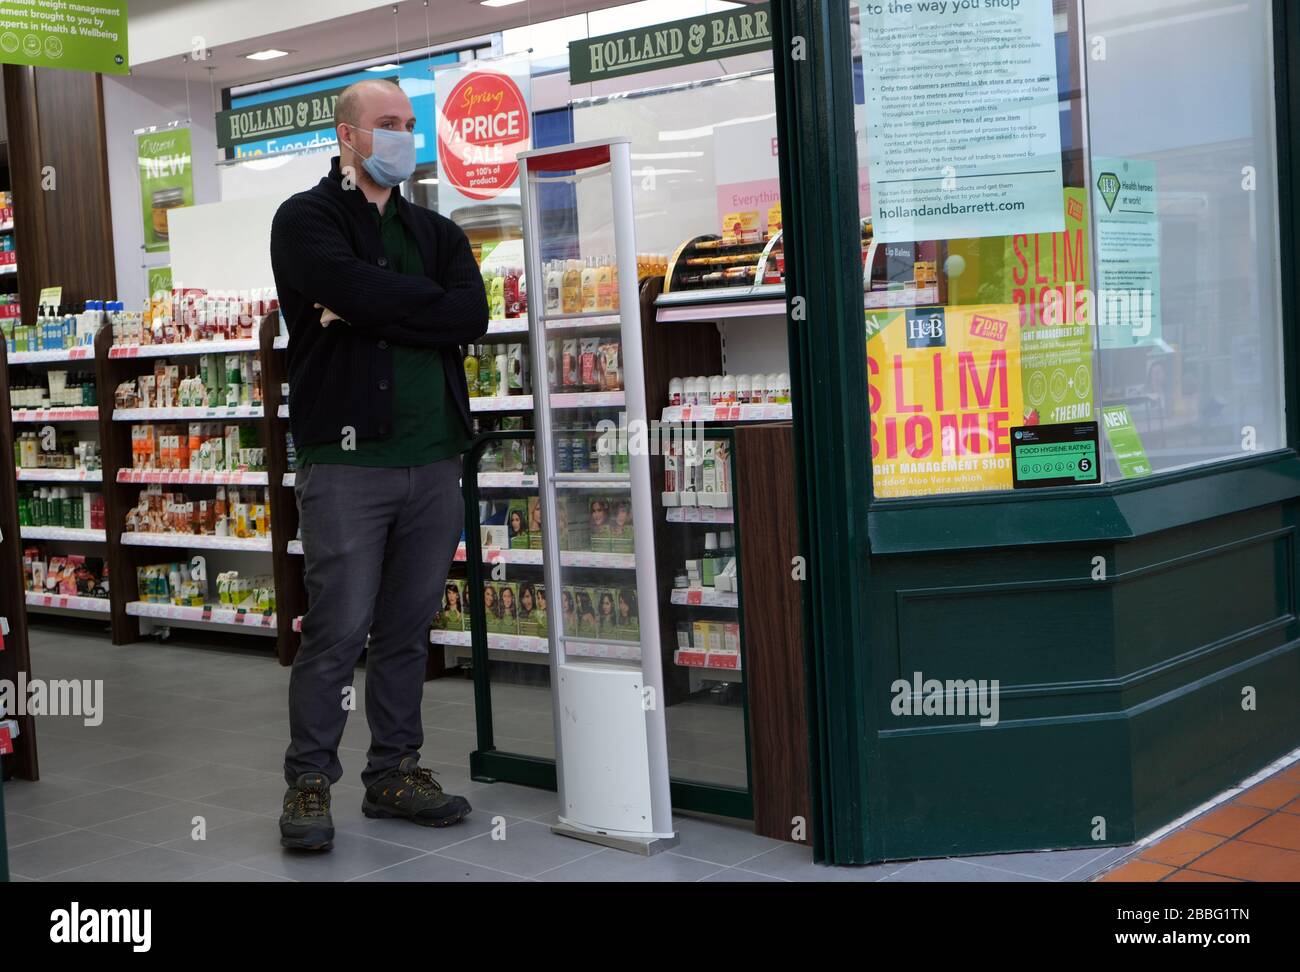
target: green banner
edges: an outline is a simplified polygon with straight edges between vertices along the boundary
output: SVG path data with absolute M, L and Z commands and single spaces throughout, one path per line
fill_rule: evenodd
M 170 243 L 168 215 L 170 210 L 194 204 L 191 134 L 187 127 L 138 135 L 138 168 L 146 253 L 168 251 Z
M 569 42 L 570 83 L 576 84 L 772 49 L 770 4 L 763 3 L 630 31 Z
M 216 115 L 217 145 L 221 148 L 230 148 L 243 143 L 290 136 L 333 126 L 335 106 L 338 96 L 346 89 L 346 85 L 321 91 L 317 91 L 221 112 Z M 378 78 L 397 82 L 398 77 Z
M 1132 419 L 1127 405 L 1107 406 L 1102 411 L 1103 420 L 1102 424 L 1113 455 L 1124 478 L 1138 478 L 1151 475 L 1153 471 L 1139 433 Z
M 127 5 L 126 1 L 94 0 L 87 2 L 64 2 L 60 0 L 0 0 L 0 63 L 67 69 L 112 74 L 129 74 L 127 34 Z
M 170 265 L 152 267 L 147 269 L 147 292 L 151 299 L 157 295 L 170 296 L 173 286 L 172 269 Z

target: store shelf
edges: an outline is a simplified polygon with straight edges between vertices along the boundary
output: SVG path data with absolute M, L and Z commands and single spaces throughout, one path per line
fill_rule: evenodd
M 635 570 L 636 566 L 636 556 L 632 553 L 612 553 L 588 551 L 561 551 L 561 565 L 567 567 L 580 567 L 610 569 Z
M 273 340 L 272 345 L 274 349 L 279 350 L 287 349 L 289 341 L 288 335 L 281 334 L 276 336 Z
M 489 632 L 487 636 L 489 650 L 504 650 L 540 654 L 547 654 L 549 650 L 548 638 L 534 636 L 502 634 Z M 435 644 L 467 647 L 471 647 L 471 632 L 467 630 L 453 630 L 433 629 L 430 633 L 430 643 Z
M 671 593 L 671 604 L 685 606 L 698 606 L 737 609 L 739 605 L 739 595 L 734 592 L 719 592 L 712 588 L 702 588 L 688 589 L 674 588 Z
M 16 274 L 18 269 L 16 264 L 10 264 L 6 265 L 0 265 L 0 275 Z
M 145 357 L 169 357 L 215 353 L 233 353 L 242 352 L 257 353 L 260 349 L 256 339 L 197 341 L 161 344 L 112 346 L 108 352 L 109 359 Z
M 289 488 L 293 488 L 296 483 L 296 473 L 294 472 L 283 473 L 282 480 L 282 486 Z
M 106 531 L 101 529 L 91 529 L 44 526 L 22 526 L 19 531 L 23 540 L 58 540 L 101 543 L 106 542 Z
M 104 613 L 109 613 L 111 609 L 111 603 L 108 598 L 101 598 L 80 596 L 45 594 L 32 591 L 26 591 L 25 596 L 26 604 L 30 607 L 49 609 L 71 610 Z
M 783 284 L 765 284 L 760 286 L 691 291 L 680 291 L 663 294 L 656 300 L 656 321 L 663 323 L 712 321 L 786 315 L 785 289 Z M 908 290 L 865 292 L 863 299 L 864 310 L 889 309 L 936 305 L 939 300 L 938 287 Z
M 480 472 L 478 476 L 478 484 L 481 489 L 509 489 L 516 488 L 521 489 L 536 488 L 538 484 L 538 478 L 536 473 L 511 472 Z
M 674 653 L 674 663 L 683 667 L 702 669 L 733 671 L 737 672 L 741 671 L 741 662 L 739 653 L 689 651 L 679 650 Z
M 734 524 L 734 510 L 728 507 L 722 508 L 691 506 L 681 506 L 679 507 L 667 507 L 665 511 L 666 521 L 672 523 Z
M 7 617 L 0 617 L 0 634 L 7 637 L 10 633 L 9 623 Z
M 283 419 L 289 419 L 289 405 L 286 403 L 282 403 L 277 410 L 277 417 Z
M 556 393 L 550 395 L 550 404 L 553 409 L 570 409 L 623 406 L 625 402 L 625 395 L 623 391 L 602 392 Z
M 95 483 L 102 483 L 102 470 L 64 469 L 19 468 L 16 473 L 17 481 L 46 482 Z
M 772 404 L 768 404 L 669 406 L 663 410 L 661 418 L 662 423 L 675 423 L 696 422 L 707 423 L 716 422 L 787 421 L 792 419 L 792 406 L 788 404 Z
M 551 479 L 557 490 L 576 490 L 580 491 L 593 490 L 631 490 L 631 480 L 629 474 L 573 473 L 558 473 Z
M 275 629 L 277 615 L 260 613 L 232 607 L 207 605 L 199 607 L 133 601 L 126 604 L 126 614 L 133 616 L 161 620 L 169 620 L 218 625 L 233 625 L 254 628 L 264 628 Z
M 259 552 L 272 552 L 272 543 L 270 537 L 252 538 L 222 537 L 210 535 L 152 533 L 148 532 L 124 532 L 121 536 L 122 544 L 131 546 L 174 547 L 190 549 L 208 549 Z
M 116 482 L 127 484 L 160 484 L 263 485 L 268 485 L 268 473 L 264 471 L 167 470 L 119 469 L 116 476 Z
M 27 422 L 76 421 L 94 422 L 99 420 L 99 411 L 97 406 L 81 406 L 79 407 L 68 407 L 37 409 L 14 409 L 11 413 L 11 418 L 14 423 Z
M 94 349 L 92 345 L 80 345 L 75 347 L 62 349 L 27 351 L 16 351 L 8 355 L 8 361 L 10 365 L 23 364 L 56 363 L 94 358 Z
M 543 551 L 536 549 L 487 548 L 482 550 L 483 562 L 490 564 L 500 563 L 521 565 L 540 566 L 543 562 Z M 457 548 L 454 558 L 455 562 L 466 562 L 467 556 L 465 544 L 461 543 Z
M 517 318 L 494 319 L 489 321 L 487 335 L 528 334 L 529 324 L 527 316 Z
M 301 540 L 294 539 L 288 541 L 286 547 L 286 554 L 294 556 L 304 556 L 303 544 Z
M 581 329 L 600 329 L 620 326 L 622 319 L 620 314 L 608 312 L 599 312 L 590 314 L 566 315 L 545 318 L 546 327 L 547 331 L 555 331 Z
M 533 397 L 529 395 L 510 395 L 512 396 L 470 397 L 470 404 L 471 412 L 520 412 L 533 410 Z
M 622 642 L 602 641 L 593 639 L 565 638 L 565 651 L 567 656 L 574 656 L 637 661 L 641 660 L 641 648 L 638 642 Z
M 246 406 L 143 408 L 114 409 L 113 421 L 163 421 L 241 419 L 257 419 L 263 417 L 263 405 L 248 405 Z

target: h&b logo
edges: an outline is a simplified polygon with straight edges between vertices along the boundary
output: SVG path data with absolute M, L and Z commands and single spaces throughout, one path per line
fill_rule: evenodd
M 907 346 L 912 349 L 940 347 L 946 347 L 946 321 L 944 308 L 914 308 L 908 309 L 906 317 L 907 337 Z

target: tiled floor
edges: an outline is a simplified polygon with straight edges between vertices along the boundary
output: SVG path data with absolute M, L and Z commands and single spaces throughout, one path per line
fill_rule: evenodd
M 808 848 L 757 837 L 742 824 L 678 816 L 679 845 L 649 860 L 555 835 L 548 830 L 557 810 L 555 794 L 507 784 L 476 784 L 468 778 L 468 755 L 474 743 L 471 685 L 456 678 L 425 683 L 425 764 L 439 771 L 447 789 L 467 795 L 475 811 L 461 826 L 438 830 L 361 816 L 359 781 L 368 736 L 362 711 L 353 714 L 343 738 L 345 778 L 332 789 L 337 841 L 329 854 L 289 853 L 280 848 L 276 820 L 284 787 L 279 769 L 287 735 L 285 708 L 288 672 L 268 656 L 225 653 L 171 642 L 112 647 L 105 638 L 81 636 L 38 625 L 31 632 L 33 668 L 40 678 L 104 679 L 104 723 L 88 728 L 79 719 L 42 717 L 37 728 L 42 781 L 7 783 L 4 792 L 10 867 L 14 880 L 276 881 L 281 880 L 446 881 L 1079 881 L 1089 879 L 1129 853 L 1127 849 L 1072 850 L 841 868 L 815 867 Z M 701 725 L 723 717 L 715 711 L 698 713 Z M 364 699 L 364 673 L 357 672 L 357 699 Z
M 1300 763 L 1294 763 L 1141 849 L 1099 878 L 1103 881 L 1152 882 L 1238 882 L 1243 881 L 1300 882 Z

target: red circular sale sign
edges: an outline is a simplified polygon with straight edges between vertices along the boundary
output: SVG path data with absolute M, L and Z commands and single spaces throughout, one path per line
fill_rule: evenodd
M 517 154 L 527 149 L 530 142 L 530 118 L 526 99 L 518 84 L 507 74 L 475 70 L 459 80 L 438 107 L 438 158 L 441 177 L 464 196 L 479 200 L 492 199 L 514 184 L 518 175 Z

